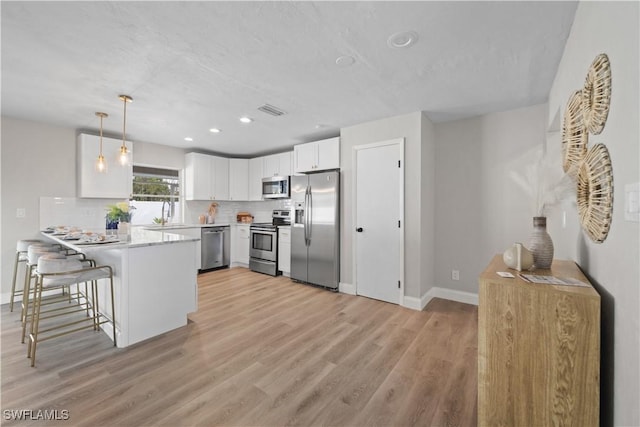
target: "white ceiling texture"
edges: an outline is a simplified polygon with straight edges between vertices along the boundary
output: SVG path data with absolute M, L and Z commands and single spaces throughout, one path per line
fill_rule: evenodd
M 2 1 L 2 115 L 96 132 L 100 123 L 94 112 L 103 111 L 110 115 L 104 122 L 105 133 L 121 138 L 123 105 L 117 95 L 128 94 L 135 100 L 127 106 L 127 139 L 246 157 L 288 149 L 295 144 L 337 135 L 342 127 L 422 110 L 436 123 L 545 102 L 573 20 L 577 2 L 445 2 L 425 1 L 403 2 L 190 2 L 19 2 Z M 387 41 L 393 34 L 413 30 L 418 40 L 406 48 L 391 48 Z M 256 109 L 267 103 L 287 113 L 277 118 Z M 237 118 L 246 115 L 255 121 L 242 125 Z M 209 128 L 222 129 L 219 134 L 210 133 Z

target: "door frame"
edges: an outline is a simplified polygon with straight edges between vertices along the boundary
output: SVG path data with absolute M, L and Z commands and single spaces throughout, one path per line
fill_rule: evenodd
M 398 276 L 400 281 L 399 296 L 399 305 L 404 306 L 405 271 L 404 260 L 405 237 L 404 235 L 405 223 L 404 204 L 405 206 L 404 183 L 405 160 L 404 151 L 405 137 L 393 139 L 353 146 L 352 153 L 353 182 L 352 185 L 352 198 L 354 205 L 352 212 L 352 228 L 351 232 L 353 245 L 352 257 L 353 273 L 353 282 L 355 290 L 355 294 L 358 295 L 357 266 L 357 253 L 358 249 L 356 229 L 357 225 L 357 214 L 358 210 L 357 201 L 358 176 L 357 171 L 357 166 L 358 154 L 360 150 L 375 148 L 390 145 L 398 145 L 400 165 L 399 188 L 399 196 L 398 201 L 399 205 L 400 227 L 398 228 L 399 238 L 399 267 Z

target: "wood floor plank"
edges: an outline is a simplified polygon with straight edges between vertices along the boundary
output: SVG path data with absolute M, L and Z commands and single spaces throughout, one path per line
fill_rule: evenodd
M 84 331 L 39 344 L 36 369 L 29 366 L 25 345 L 20 343 L 19 313 L 10 313 L 7 305 L 1 307 L 2 330 L 1 383 L 2 409 L 69 410 L 70 420 L 47 421 L 35 420 L 3 420 L 3 425 L 102 426 L 193 426 L 197 425 L 258 426 L 383 426 L 476 425 L 477 395 L 477 307 L 434 298 L 422 312 L 362 297 L 337 293 L 236 267 L 199 275 L 199 311 L 190 315 L 188 325 L 125 349 L 117 349 L 103 332 Z

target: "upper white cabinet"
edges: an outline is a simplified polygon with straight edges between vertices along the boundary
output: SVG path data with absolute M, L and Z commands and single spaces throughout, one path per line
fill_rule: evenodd
M 249 200 L 249 159 L 229 159 L 229 200 L 240 201 L 244 201 Z
M 132 164 L 122 166 L 118 160 L 122 140 L 103 137 L 103 144 L 102 151 L 107 164 L 107 171 L 103 173 L 98 172 L 94 167 L 100 151 L 100 140 L 99 136 L 79 134 L 77 138 L 77 196 L 83 198 L 106 198 L 117 199 L 130 198 L 132 194 Z M 132 143 L 127 140 L 126 145 L 128 149 L 132 154 Z
M 212 169 L 213 175 L 213 189 L 212 200 L 229 200 L 229 159 L 215 156 L 211 156 L 213 163 Z
M 280 176 L 288 176 L 292 174 L 292 152 L 287 152 L 265 156 L 263 157 L 264 161 L 263 166 L 263 177 Z
M 185 156 L 185 198 L 188 200 L 229 200 L 229 159 L 220 157 L 197 153 L 187 153 Z
M 264 160 L 262 156 L 257 158 L 253 158 L 249 160 L 249 170 L 248 174 L 249 178 L 249 200 L 253 201 L 257 201 L 262 200 L 262 190 L 263 166 Z
M 340 169 L 340 138 L 336 137 L 328 139 L 294 146 L 294 173 L 301 173 L 335 169 Z

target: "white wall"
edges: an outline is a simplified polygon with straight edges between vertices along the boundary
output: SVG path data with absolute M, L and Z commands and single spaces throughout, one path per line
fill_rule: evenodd
M 45 124 L 2 117 L 2 127 L 1 131 L 2 141 L 2 220 L 1 253 L 2 271 L 0 279 L 2 296 L 10 293 L 16 244 L 18 239 L 38 238 L 40 214 L 39 209 L 39 197 L 45 196 L 75 197 L 76 189 L 76 146 L 74 130 L 50 126 Z M 16 218 L 16 208 L 25 208 L 27 215 L 23 218 Z
M 0 248 L 1 247 L 0 294 L 4 303 L 10 292 L 16 241 L 22 239 L 39 237 L 40 223 L 40 196 L 72 198 L 76 196 L 76 130 L 35 122 L 2 117 L 1 191 L 2 201 Z M 160 145 L 134 141 L 133 162 L 142 164 L 165 167 L 182 170 L 184 163 L 184 150 Z M 16 218 L 16 208 L 26 208 L 26 218 Z M 113 201 L 95 199 L 96 204 L 103 202 L 105 206 Z
M 425 220 L 421 217 L 423 206 L 428 207 L 432 204 L 432 200 L 423 200 L 424 196 L 431 197 L 433 185 L 429 166 L 434 162 L 430 155 L 434 144 L 431 132 L 432 124 L 423 122 L 428 120 L 421 112 L 383 119 L 341 129 L 341 281 L 354 285 L 354 266 L 352 265 L 353 247 L 352 239 L 354 226 L 351 214 L 355 197 L 353 193 L 353 146 L 400 138 L 405 138 L 405 296 L 419 299 L 433 285 L 433 271 L 429 260 L 423 265 L 424 257 L 428 257 L 432 250 L 434 241 L 428 237 L 433 231 L 423 229 L 432 225 L 428 218 L 432 215 L 427 211 Z M 385 208 L 385 194 L 370 195 L 380 200 L 381 208 Z M 423 166 L 423 144 L 427 163 Z M 423 142 L 423 129 L 427 134 Z
M 558 110 L 562 112 L 571 93 L 582 87 L 589 66 L 597 54 L 606 53 L 610 59 L 612 74 L 612 92 L 610 112 L 603 132 L 599 135 L 590 135 L 590 145 L 601 142 L 606 144 L 611 156 L 614 176 L 614 203 L 612 224 L 607 240 L 601 244 L 594 244 L 582 233 L 569 230 L 553 237 L 569 247 L 577 247 L 576 261 L 589 277 L 596 283 L 602 298 L 602 340 L 601 397 L 602 425 L 640 426 L 640 291 L 640 223 L 624 221 L 624 185 L 640 182 L 640 132 L 639 127 L 640 53 L 640 6 L 638 2 L 580 2 L 573 25 L 549 98 L 549 111 L 548 122 L 552 121 Z M 572 215 L 569 220 L 577 223 L 577 217 Z
M 421 158 L 420 173 L 420 217 L 421 221 L 420 228 L 420 290 L 419 294 L 421 301 L 434 285 L 435 281 L 436 225 L 436 220 L 435 216 L 436 208 L 436 150 L 435 127 L 423 112 L 421 118 L 421 135 L 420 154 Z M 404 178 L 413 179 L 412 175 L 408 175 Z
M 436 151 L 435 231 L 435 283 L 440 288 L 478 294 L 478 277 L 495 254 L 501 253 L 514 242 L 527 242 L 532 230 L 532 216 L 529 199 L 524 195 L 510 177 L 510 171 L 517 170 L 530 158 L 532 149 L 542 148 L 545 135 L 544 128 L 547 110 L 545 104 L 531 107 L 445 123 L 438 123 L 435 128 Z M 450 277 L 453 269 L 460 271 L 460 281 L 454 281 Z

